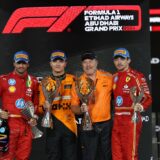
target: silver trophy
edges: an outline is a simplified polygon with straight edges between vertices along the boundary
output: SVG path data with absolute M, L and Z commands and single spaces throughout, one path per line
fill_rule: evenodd
M 22 110 L 21 108 L 21 112 L 26 119 L 29 120 L 32 118 L 34 118 L 34 106 L 32 102 L 31 101 L 27 101 L 25 104 L 25 106 Z M 31 126 L 32 131 L 33 135 L 33 137 L 34 139 L 42 137 L 43 133 L 43 132 L 39 130 L 36 126 Z
M 76 85 L 76 91 L 79 98 L 82 104 L 84 104 L 88 105 L 89 99 L 90 101 L 91 96 L 93 96 L 93 94 L 92 94 L 94 90 L 95 89 L 93 80 L 90 80 L 92 79 L 86 77 L 85 79 L 77 78 L 75 82 L 77 83 L 75 83 Z M 88 131 L 93 130 L 93 127 L 90 115 L 88 109 L 85 113 L 84 111 L 84 115 L 82 121 L 82 130 L 84 131 Z
M 143 97 L 144 93 L 144 91 L 142 87 L 141 90 L 140 89 L 138 96 L 137 93 L 137 87 L 135 86 L 131 88 L 130 91 L 130 96 L 133 102 L 133 106 L 134 112 L 132 116 L 132 121 L 133 123 L 137 123 L 139 121 L 138 112 L 139 111 L 135 111 L 134 106 L 138 103 L 140 103 Z
M 54 99 L 58 94 L 60 89 L 60 82 L 57 78 L 55 81 L 51 80 L 50 79 L 49 81 L 50 77 L 47 77 L 43 79 L 42 82 L 42 90 L 46 100 L 48 101 L 50 105 L 51 105 Z M 46 128 L 53 128 L 53 122 L 51 114 L 51 107 L 50 109 L 46 109 L 44 115 L 42 119 L 41 125 Z

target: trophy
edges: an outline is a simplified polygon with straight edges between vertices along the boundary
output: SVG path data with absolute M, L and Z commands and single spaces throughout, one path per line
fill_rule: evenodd
M 60 82 L 57 78 L 55 81 L 51 80 L 48 79 L 51 77 L 47 77 L 43 79 L 42 82 L 42 90 L 46 100 L 48 101 L 50 105 L 51 105 L 54 99 L 58 94 L 60 89 Z M 44 127 L 49 128 L 53 128 L 53 121 L 51 115 L 51 107 L 50 109 L 46 109 L 44 115 L 42 119 L 41 125 Z
M 8 151 L 9 137 L 9 128 L 7 120 L 3 119 L 0 118 L 0 153 L 3 152 L 7 152 Z
M 77 78 L 75 82 L 76 86 L 76 91 L 79 98 L 82 104 L 84 104 L 88 105 L 89 100 L 93 94 L 94 89 L 95 89 L 93 80 L 89 78 L 86 77 L 85 79 Z M 88 109 L 85 113 L 84 111 L 84 115 L 82 121 L 82 130 L 85 131 L 89 131 L 93 130 L 93 128 L 91 119 Z
M 144 93 L 144 91 L 142 87 L 140 91 L 139 90 L 139 95 L 137 95 L 137 87 L 135 86 L 131 88 L 130 91 L 130 96 L 133 102 L 133 109 L 134 107 L 137 103 L 140 103 L 143 97 Z M 132 116 L 132 121 L 133 123 L 137 123 L 139 120 L 138 115 L 138 111 L 133 110 L 135 111 L 134 112 Z
M 25 106 L 22 110 L 21 108 L 21 112 L 26 119 L 29 120 L 32 118 L 34 118 L 34 106 L 32 102 L 30 101 L 29 101 L 25 103 Z M 33 135 L 33 137 L 34 139 L 42 137 L 43 133 L 43 132 L 39 130 L 36 126 L 31 126 L 32 131 Z

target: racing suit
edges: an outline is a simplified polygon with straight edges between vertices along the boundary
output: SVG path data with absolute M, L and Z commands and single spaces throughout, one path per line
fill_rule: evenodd
M 8 124 L 10 129 L 9 140 L 9 148 L 8 152 L 3 155 L 1 155 L 0 160 L 14 160 L 12 159 L 21 160 L 28 160 L 31 151 L 32 139 L 32 135 L 31 128 L 26 119 L 22 117 L 20 110 L 24 107 L 24 103 L 28 101 L 32 101 L 33 102 L 35 106 L 37 106 L 39 101 L 38 96 L 38 82 L 35 77 L 28 75 L 26 72 L 24 76 L 20 76 L 14 72 L 13 72 L 6 75 L 4 75 L 0 76 L 0 95 L 2 102 L 2 109 L 8 111 L 9 113 Z
M 130 96 L 130 89 L 134 86 L 138 87 L 137 88 L 137 97 L 142 87 L 144 91 L 144 93 L 143 97 L 140 103 L 142 106 L 143 110 L 147 109 L 151 104 L 152 100 L 149 90 L 149 89 L 143 74 L 130 68 L 127 71 L 123 72 L 117 72 L 114 76 L 114 80 L 113 89 L 115 104 L 115 108 L 114 123 L 112 133 L 112 156 L 113 160 L 137 160 L 138 158 L 138 149 L 139 139 L 141 132 L 142 125 L 141 116 L 139 112 L 138 114 L 139 118 L 139 122 L 135 123 L 134 124 L 131 120 L 133 113 L 133 107 L 131 107 L 133 103 L 133 102 Z
M 52 113 L 53 125 L 53 129 L 49 128 L 47 128 L 46 139 L 46 146 L 47 156 L 49 160 L 76 160 L 76 141 L 77 127 L 74 114 L 72 112 L 70 107 L 71 103 L 71 96 L 70 94 L 72 86 L 74 82 L 74 78 L 72 75 L 68 74 L 62 74 L 64 75 L 54 77 L 53 75 L 48 76 L 48 83 L 52 83 L 55 82 L 55 78 L 60 80 L 60 84 L 59 89 L 60 87 L 58 94 L 53 97 L 51 113 Z M 40 99 L 39 104 L 40 102 L 39 108 L 39 112 L 41 113 L 45 112 L 43 110 L 43 106 L 45 101 L 45 97 L 42 90 L 42 86 L 40 84 Z

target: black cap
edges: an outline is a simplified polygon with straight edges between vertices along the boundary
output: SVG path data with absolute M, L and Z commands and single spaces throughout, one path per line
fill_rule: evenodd
M 85 53 L 81 55 L 81 61 L 85 60 L 86 59 L 93 59 L 91 60 L 96 59 L 97 59 L 97 55 L 96 57 L 95 53 L 91 52 L 85 52 Z

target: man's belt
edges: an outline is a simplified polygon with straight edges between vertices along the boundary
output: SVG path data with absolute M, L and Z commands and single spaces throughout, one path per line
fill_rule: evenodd
M 122 107 L 115 107 L 115 115 L 131 115 L 132 112 L 133 114 L 133 109 L 130 105 L 130 107 L 124 106 Z
M 124 106 L 122 107 L 115 107 L 116 110 L 132 110 L 134 109 L 130 106 L 131 107 Z
M 23 116 L 16 114 L 9 114 L 9 117 L 14 118 L 21 118 Z

